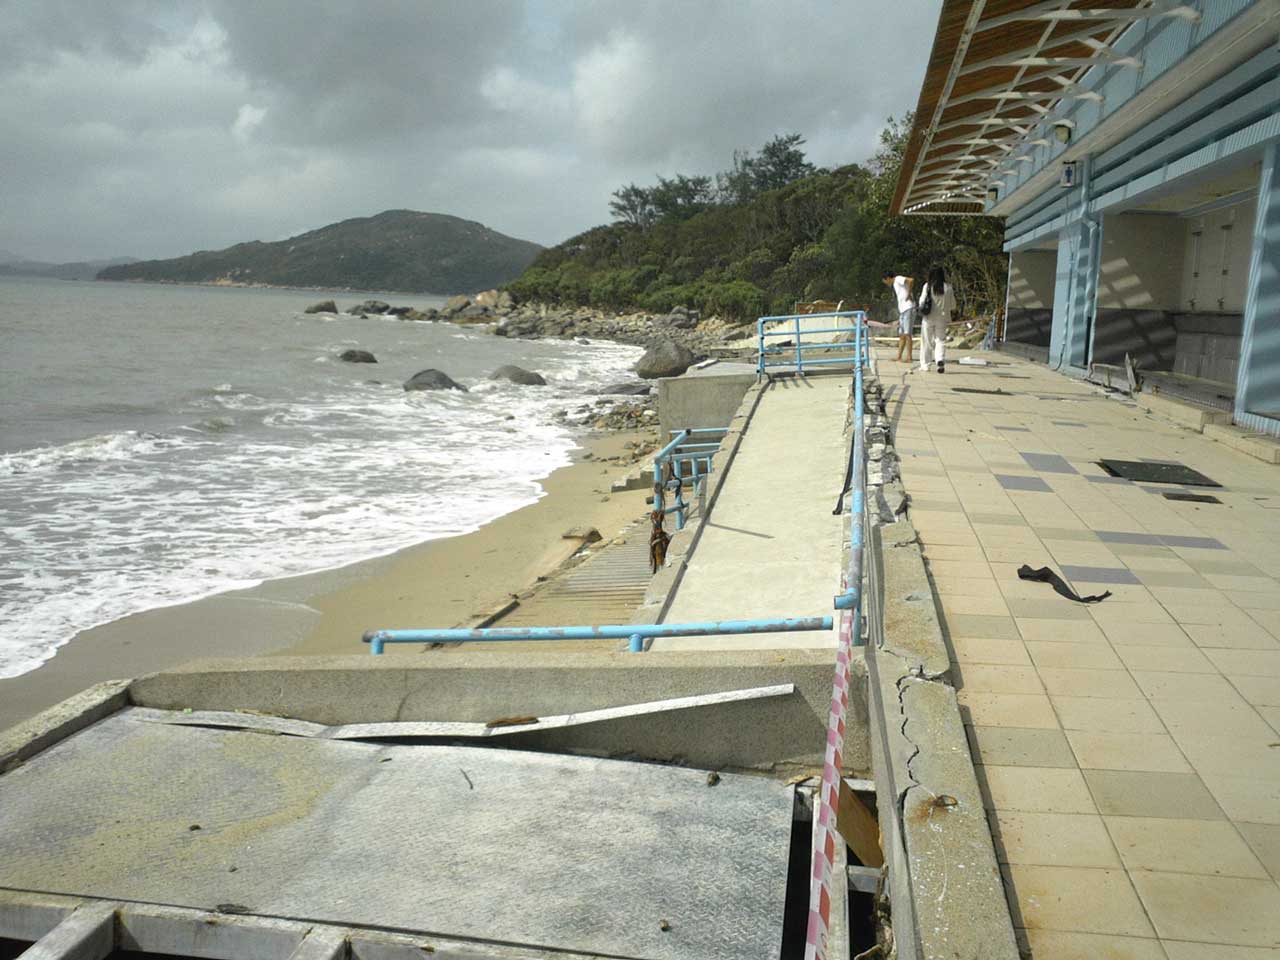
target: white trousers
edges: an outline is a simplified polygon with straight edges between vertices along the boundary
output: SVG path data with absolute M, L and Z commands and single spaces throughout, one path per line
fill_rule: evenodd
M 928 369 L 931 344 L 934 361 L 938 363 L 943 363 L 945 359 L 945 345 L 947 324 L 944 318 L 923 317 L 922 321 L 921 332 L 920 367 L 923 371 Z

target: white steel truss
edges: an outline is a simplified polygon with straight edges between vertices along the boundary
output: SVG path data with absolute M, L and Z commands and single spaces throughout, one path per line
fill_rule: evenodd
M 1102 100 L 1101 94 L 1078 83 L 1087 71 L 1095 67 L 1141 69 L 1142 61 L 1116 52 L 1112 47 L 1122 32 L 1135 22 L 1170 17 L 1198 23 L 1201 14 L 1193 7 L 1170 0 L 1143 0 L 1135 6 L 1072 9 L 1072 0 L 1045 0 L 1014 12 L 983 20 L 986 0 L 975 0 L 963 27 L 949 71 L 904 194 L 903 210 L 911 213 L 926 203 L 940 203 L 938 191 L 953 188 L 947 198 L 964 202 L 983 199 L 991 185 L 1002 186 L 1018 172 L 1020 164 L 1035 162 L 1030 151 L 1051 144 L 1049 126 L 1075 126 L 1057 114 L 1064 103 Z M 970 64 L 963 61 L 974 36 L 1015 23 L 1044 24 L 1037 41 Z M 954 98 L 949 96 L 959 77 L 999 68 L 1016 70 L 1012 78 Z M 989 107 L 969 116 L 941 122 L 947 108 L 966 103 L 990 103 Z M 1054 85 L 1042 90 L 1027 90 L 1027 85 L 1049 81 Z M 1061 33 L 1063 24 L 1080 22 L 1081 28 Z M 925 173 L 924 169 L 945 162 L 945 169 Z M 937 135 L 952 129 L 959 135 L 941 139 Z M 1088 55 L 1077 52 L 1081 45 L 1090 48 Z

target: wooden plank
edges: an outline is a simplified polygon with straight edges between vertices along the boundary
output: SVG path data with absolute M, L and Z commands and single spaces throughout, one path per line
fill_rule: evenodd
M 114 950 L 116 903 L 92 903 L 79 907 L 20 955 L 20 960 L 103 960 Z
M 879 826 L 875 817 L 843 779 L 840 784 L 837 815 L 837 829 L 863 865 L 877 868 L 883 865 L 884 859 L 880 844 Z

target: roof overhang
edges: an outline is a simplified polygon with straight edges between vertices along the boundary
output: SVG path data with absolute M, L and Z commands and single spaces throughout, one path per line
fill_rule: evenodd
M 1117 53 L 1111 45 L 1134 22 L 1166 17 L 1200 18 L 1195 8 L 1165 0 L 944 0 L 934 41 L 891 207 L 892 214 L 982 214 L 989 211 L 988 193 L 1029 158 L 1019 147 L 1043 145 L 1055 135 L 1054 126 L 1071 124 L 1058 115 L 1064 104 L 1099 96 L 1078 82 L 1093 66 L 1141 68 L 1141 61 Z

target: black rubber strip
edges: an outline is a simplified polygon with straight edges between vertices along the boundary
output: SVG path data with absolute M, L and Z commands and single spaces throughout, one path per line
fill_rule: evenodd
M 1049 583 L 1058 594 L 1068 599 L 1082 603 L 1097 603 L 1111 596 L 1111 592 L 1107 591 L 1100 595 L 1082 596 L 1078 595 L 1058 574 L 1048 567 L 1044 567 L 1036 569 L 1024 564 L 1017 571 L 1021 580 Z

